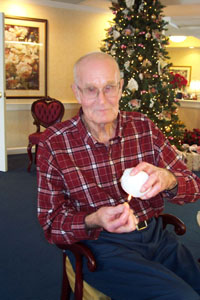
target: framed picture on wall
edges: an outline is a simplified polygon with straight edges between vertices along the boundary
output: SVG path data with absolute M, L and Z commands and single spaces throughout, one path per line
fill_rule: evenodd
M 176 74 L 177 73 L 183 76 L 187 79 L 187 86 L 191 85 L 190 84 L 191 78 L 191 66 L 173 66 L 169 68 L 171 69 L 170 70 L 174 73 Z
M 6 84 L 6 98 L 37 98 L 47 96 L 47 20 L 41 19 L 21 17 L 5 16 L 5 62 Z

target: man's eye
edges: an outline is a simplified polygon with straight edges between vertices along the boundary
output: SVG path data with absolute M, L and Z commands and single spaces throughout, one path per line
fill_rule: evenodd
M 90 87 L 86 88 L 86 90 L 87 92 L 93 94 L 91 93 L 96 93 L 96 90 L 98 90 L 94 87 Z
M 105 85 L 105 90 L 104 88 L 105 92 L 109 92 L 113 90 L 115 87 L 116 86 L 111 85 L 107 85 L 106 87 Z

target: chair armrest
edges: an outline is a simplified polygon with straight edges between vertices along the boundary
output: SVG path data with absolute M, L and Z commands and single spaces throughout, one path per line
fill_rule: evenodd
M 78 300 L 82 300 L 83 294 L 83 284 L 82 263 L 82 259 L 84 256 L 87 260 L 87 264 L 88 268 L 93 273 L 96 269 L 96 261 L 94 256 L 91 251 L 86 245 L 79 243 L 75 243 L 70 245 L 68 244 L 55 244 L 58 248 L 63 250 L 63 271 L 64 277 L 63 275 L 62 291 L 62 295 L 61 299 L 69 299 L 66 297 L 70 294 L 68 294 L 68 289 L 67 292 L 65 287 L 67 283 L 68 287 L 69 287 L 69 281 L 66 270 L 65 269 L 65 263 L 66 255 L 65 250 L 69 250 L 70 251 L 74 254 L 76 263 L 75 264 L 75 287 L 74 291 L 75 299 Z
M 79 243 L 74 243 L 76 244 L 67 245 L 69 244 L 56 244 L 57 247 L 63 250 L 70 250 L 75 256 L 78 260 L 82 258 L 83 256 L 86 257 L 87 261 L 87 265 L 89 270 L 92 272 L 94 272 L 96 269 L 96 261 L 94 256 L 92 252 L 88 247 L 83 244 Z
M 184 223 L 177 217 L 171 214 L 161 214 L 160 217 L 162 217 L 163 224 L 163 228 L 164 228 L 169 224 L 173 225 L 174 226 L 174 230 L 177 235 L 181 235 L 185 234 L 186 230 L 186 227 Z

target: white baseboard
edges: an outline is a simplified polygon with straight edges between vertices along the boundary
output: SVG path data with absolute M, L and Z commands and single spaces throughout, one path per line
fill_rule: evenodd
M 7 153 L 8 155 L 17 154 L 22 154 L 27 153 L 27 148 L 25 147 L 16 147 L 14 148 L 7 148 Z

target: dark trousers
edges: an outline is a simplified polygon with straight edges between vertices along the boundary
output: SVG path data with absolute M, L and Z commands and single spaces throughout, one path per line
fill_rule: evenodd
M 92 241 L 84 241 L 84 243 L 90 247 L 96 258 L 98 267 L 96 272 L 91 273 L 87 268 L 86 262 L 84 262 L 84 280 L 94 287 L 115 300 L 161 300 L 200 300 L 200 267 L 186 247 L 179 242 L 175 234 L 162 229 L 162 220 L 157 221 L 153 218 L 148 227 L 144 230 L 121 234 L 112 234 L 103 230 L 98 240 Z M 70 254 L 70 259 L 74 265 L 73 257 Z

